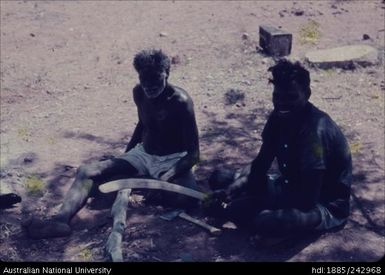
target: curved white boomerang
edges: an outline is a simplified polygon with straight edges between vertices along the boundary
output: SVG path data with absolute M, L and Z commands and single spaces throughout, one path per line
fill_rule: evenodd
M 207 194 L 188 188 L 175 184 L 163 181 L 151 179 L 131 178 L 129 179 L 122 179 L 108 182 L 103 184 L 99 186 L 99 190 L 103 193 L 108 193 L 121 190 L 122 189 L 133 189 L 137 188 L 150 189 L 159 189 L 167 191 L 179 193 L 188 196 L 201 200 L 204 200 L 207 196 Z

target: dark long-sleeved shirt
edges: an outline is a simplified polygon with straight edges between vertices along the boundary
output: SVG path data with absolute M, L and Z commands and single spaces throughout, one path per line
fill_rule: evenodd
M 349 214 L 349 202 L 352 177 L 352 164 L 349 146 L 342 132 L 332 119 L 309 102 L 301 112 L 287 120 L 281 120 L 274 111 L 269 117 L 262 134 L 263 143 L 259 153 L 252 163 L 247 185 L 253 192 L 263 192 L 266 188 L 266 174 L 273 160 L 277 158 L 284 191 L 286 195 L 286 206 L 301 209 L 309 209 L 319 203 L 323 205 L 337 218 L 346 218 Z

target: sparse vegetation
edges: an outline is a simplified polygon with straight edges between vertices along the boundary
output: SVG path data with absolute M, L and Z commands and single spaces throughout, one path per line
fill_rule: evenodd
M 29 194 L 33 196 L 42 196 L 44 192 L 45 186 L 45 184 L 38 176 L 34 175 L 30 175 L 32 176 L 28 176 L 25 180 L 25 188 L 28 194 Z
M 27 128 L 20 128 L 17 133 L 19 138 L 20 138 L 25 141 L 30 141 L 31 135 L 31 134 Z
M 319 40 L 321 36 L 320 25 L 319 23 L 314 20 L 309 20 L 306 24 L 302 26 L 299 32 L 300 39 L 299 39 L 301 44 L 316 44 Z
M 92 261 L 93 259 L 92 251 L 90 249 L 86 248 L 85 248 L 81 250 L 79 254 L 79 257 L 81 261 L 86 261 L 84 262 Z
M 354 155 L 360 152 L 362 148 L 362 143 L 360 141 L 356 141 L 350 144 L 350 146 L 351 154 Z

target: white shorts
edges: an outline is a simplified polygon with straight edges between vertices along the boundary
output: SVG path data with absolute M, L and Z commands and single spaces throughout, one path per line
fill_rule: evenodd
M 146 153 L 142 144 L 137 144 L 134 148 L 122 155 L 116 157 L 116 158 L 125 160 L 127 161 L 138 170 L 138 176 L 149 176 L 155 179 L 159 179 L 162 173 L 166 172 L 170 169 L 183 157 L 187 155 L 187 152 L 180 152 L 162 156 L 153 155 Z

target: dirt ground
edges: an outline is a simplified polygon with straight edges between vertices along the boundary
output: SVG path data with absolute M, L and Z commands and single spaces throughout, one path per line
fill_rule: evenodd
M 187 90 L 193 99 L 200 135 L 201 161 L 194 171 L 202 189 L 206 191 L 208 174 L 216 167 L 239 167 L 250 162 L 256 155 L 261 143 L 260 135 L 267 116 L 272 108 L 268 68 L 274 61 L 257 50 L 259 24 L 278 26 L 294 35 L 291 59 L 303 61 L 306 51 L 355 44 L 368 44 L 380 50 L 381 60 L 379 65 L 351 70 L 310 68 L 312 80 L 312 103 L 328 113 L 341 126 L 349 141 L 353 155 L 354 175 L 351 202 L 351 215 L 345 228 L 336 232 L 294 239 L 275 247 L 256 247 L 251 244 L 247 232 L 226 228 L 221 236 L 212 236 L 204 230 L 181 219 L 168 222 L 159 218 L 164 208 L 144 205 L 136 194 L 137 203 L 129 208 L 123 245 L 124 261 L 251 261 L 256 262 L 281 261 L 375 261 L 383 257 L 385 248 L 384 139 L 384 1 L 250 1 L 244 2 L 196 1 L 148 2 L 66 1 L 5 1 L 1 0 L 1 193 L 11 190 L 22 196 L 23 201 L 11 209 L 1 210 L 0 261 L 108 261 L 103 249 L 112 225 L 108 205 L 92 201 L 72 221 L 74 232 L 70 237 L 47 240 L 29 240 L 19 224 L 33 214 L 41 217 L 54 214 L 70 185 L 77 167 L 83 163 L 122 153 L 138 120 L 131 91 L 138 80 L 132 65 L 132 58 L 139 50 L 150 47 L 160 48 L 174 58 L 169 82 Z M 230 100 L 224 95 L 230 91 L 243 93 L 245 98 Z M 205 219 L 198 210 L 192 213 L 201 219 Z

